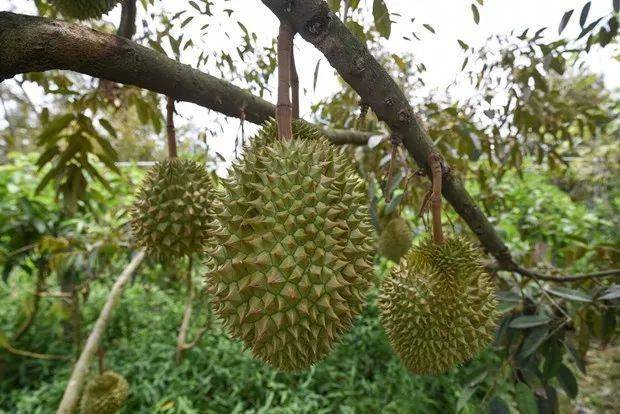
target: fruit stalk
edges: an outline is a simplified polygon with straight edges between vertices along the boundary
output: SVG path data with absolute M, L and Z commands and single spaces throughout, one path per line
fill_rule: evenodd
M 439 154 L 434 152 L 429 155 L 428 161 L 432 175 L 432 191 L 430 199 L 433 228 L 433 238 L 436 244 L 441 245 L 444 243 L 444 239 L 442 226 L 441 211 L 442 185 L 442 171 L 441 158 Z
M 177 150 L 176 135 L 174 121 L 174 116 L 175 108 L 174 99 L 168 95 L 167 100 L 167 122 L 166 126 L 167 136 L 168 154 L 170 159 L 177 158 Z
M 294 49 L 292 45 L 291 46 L 291 84 L 292 106 L 292 119 L 300 119 L 299 108 L 299 80 L 298 73 L 296 69 L 295 59 L 294 54 Z
M 278 69 L 278 97 L 276 111 L 276 119 L 278 126 L 278 137 L 283 140 L 288 140 L 292 139 L 292 106 L 290 97 L 291 71 L 291 59 L 293 39 L 293 30 L 291 24 L 281 21 L 277 43 Z

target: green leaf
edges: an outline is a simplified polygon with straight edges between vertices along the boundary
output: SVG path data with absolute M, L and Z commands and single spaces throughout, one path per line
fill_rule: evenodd
M 432 33 L 435 34 L 435 30 L 434 29 L 431 25 L 427 24 L 423 24 L 424 29 L 425 28 Z
M 317 83 L 321 59 L 319 59 L 316 64 L 313 75 L 313 90 L 316 91 L 316 87 Z
M 549 293 L 556 296 L 564 298 L 570 300 L 584 302 L 592 302 L 592 297 L 584 292 L 572 289 L 561 287 L 553 287 L 555 288 L 544 289 Z
M 458 399 L 456 407 L 456 411 L 457 413 L 461 411 L 465 406 L 470 399 L 473 394 L 476 390 L 476 388 L 469 387 L 465 387 L 460 393 L 459 399 Z
M 478 9 L 476 5 L 472 3 L 471 6 L 471 8 L 473 16 L 473 21 L 474 19 L 475 24 L 479 24 L 480 18 L 479 10 Z
M 580 14 L 580 18 L 579 22 L 581 27 L 583 28 L 587 20 L 588 15 L 591 5 L 591 1 L 588 1 L 583 7 L 581 12 Z
M 39 145 L 43 144 L 51 138 L 55 137 L 71 123 L 74 119 L 74 114 L 66 114 L 61 116 L 57 117 L 49 123 L 37 138 Z
M 397 190 L 399 191 L 396 191 L 394 196 L 391 200 L 387 207 L 385 209 L 385 214 L 388 215 L 395 211 L 397 207 L 402 199 L 404 194 L 401 190 Z
M 534 393 L 528 385 L 520 381 L 515 387 L 515 400 L 517 404 L 518 409 L 521 414 L 538 414 L 538 409 Z
M 519 357 L 526 358 L 534 353 L 546 339 L 549 329 L 547 326 L 539 326 L 532 330 L 528 335 L 523 343 L 520 353 L 519 352 Z
M 388 10 L 384 0 L 373 0 L 373 15 L 375 26 L 380 35 L 385 38 L 389 39 L 391 32 L 391 22 Z
M 510 322 L 509 327 L 515 329 L 525 329 L 544 325 L 550 322 L 552 320 L 548 316 L 542 315 L 527 315 L 525 316 L 521 316 L 515 319 Z
M 110 123 L 110 122 L 103 118 L 102 117 L 99 121 L 100 125 L 112 136 L 115 138 L 118 138 L 116 131 Z
M 351 20 L 347 20 L 345 24 L 345 26 L 363 43 L 367 42 L 366 41 L 366 36 L 365 32 L 364 27 L 355 21 Z
M 559 368 L 557 373 L 557 377 L 558 381 L 563 389 L 566 393 L 569 398 L 573 399 L 577 396 L 578 392 L 578 386 L 576 378 L 572 372 L 565 364 L 561 364 Z
M 469 45 L 463 41 L 459 39 L 457 39 L 457 41 L 461 48 L 465 51 L 469 49 Z
M 396 64 L 402 72 L 406 72 L 407 68 L 407 66 L 404 60 L 399 56 L 395 54 L 393 54 L 391 55 Z
M 488 410 L 489 414 L 510 414 L 510 411 L 508 406 L 506 402 L 498 396 L 496 394 L 490 401 L 488 406 Z
M 341 0 L 327 0 L 327 3 L 331 11 L 335 12 L 339 11 L 340 7 Z
M 566 27 L 574 11 L 573 9 L 572 9 L 564 13 L 559 26 L 558 33 L 561 34 L 562 32 Z
M 598 299 L 603 300 L 612 300 L 620 298 L 620 285 L 614 285 L 606 290 L 603 295 L 598 298 Z

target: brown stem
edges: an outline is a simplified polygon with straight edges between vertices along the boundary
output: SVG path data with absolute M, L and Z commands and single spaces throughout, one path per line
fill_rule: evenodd
M 177 339 L 177 347 L 175 359 L 177 364 L 181 362 L 186 344 L 190 323 L 194 298 L 195 294 L 192 278 L 192 259 L 190 256 L 188 266 L 188 270 L 186 278 L 186 284 L 187 294 L 183 317 Z
M 432 173 L 432 192 L 430 198 L 433 226 L 433 237 L 436 244 L 441 245 L 444 243 L 444 238 L 442 226 L 441 210 L 442 188 L 442 171 L 441 158 L 438 153 L 433 152 L 429 156 L 428 163 Z
M 105 360 L 104 362 L 105 356 L 105 350 L 100 347 L 97 352 L 98 356 L 98 365 L 100 374 L 103 374 L 105 371 Z
M 59 406 L 57 410 L 57 414 L 70 414 L 74 412 L 76 406 L 89 369 L 91 360 L 95 354 L 98 348 L 113 311 L 119 300 L 126 284 L 130 281 L 131 276 L 144 259 L 145 255 L 145 251 L 139 251 L 124 270 L 114 284 L 103 308 L 88 338 L 81 354 L 72 371 L 71 375 Z
M 175 105 L 173 97 L 167 96 L 167 103 L 166 107 L 167 111 L 167 115 L 166 119 L 167 121 L 166 128 L 167 134 L 167 138 L 168 154 L 170 159 L 177 158 L 177 149 L 176 134 L 174 122 Z
M 520 266 L 516 265 L 516 267 L 509 269 L 504 269 L 495 267 L 495 270 L 504 270 L 513 271 L 527 277 L 544 281 L 561 282 L 572 282 L 590 279 L 612 277 L 620 275 L 620 269 L 612 269 L 596 272 L 572 275 L 558 276 L 549 276 L 531 269 L 524 268 Z
M 19 340 L 31 327 L 38 312 L 40 303 L 41 296 L 40 293 L 44 291 L 45 286 L 45 280 L 47 273 L 48 269 L 46 263 L 40 263 L 38 271 L 33 300 L 33 305 L 32 309 L 27 318 L 20 326 L 12 338 L 13 342 Z M 42 261 L 45 259 L 41 258 L 40 260 Z
M 10 344 L 6 343 L 0 344 L 0 348 L 4 348 L 8 352 L 14 355 L 31 358 L 45 360 L 71 360 L 71 357 L 67 356 L 46 354 L 37 353 L 29 351 L 14 348 Z
M 293 119 L 300 119 L 299 104 L 299 79 L 297 69 L 296 70 L 294 47 L 291 47 L 291 85 L 292 107 L 292 115 Z
M 136 0 L 124 0 L 122 4 L 121 18 L 117 32 L 118 36 L 126 38 L 131 39 L 134 34 L 136 29 L 135 25 L 136 15 L 137 15 Z
M 292 48 L 293 30 L 291 25 L 283 21 L 280 25 L 277 43 L 278 47 L 277 53 L 278 57 L 278 97 L 276 111 L 276 118 L 278 126 L 278 134 L 279 138 L 285 140 L 292 139 L 292 106 L 290 98 L 291 59 Z
M 398 144 L 393 141 L 392 143 L 391 158 L 389 164 L 387 177 L 386 188 L 386 196 L 385 194 L 386 203 L 390 203 L 392 196 L 392 192 L 391 185 L 392 185 L 394 165 L 396 161 L 395 160 L 398 154 Z

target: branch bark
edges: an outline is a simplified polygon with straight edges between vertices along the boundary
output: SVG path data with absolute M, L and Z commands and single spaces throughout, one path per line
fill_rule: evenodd
M 6 12 L 0 12 L 0 82 L 21 73 L 38 72 L 57 69 L 73 71 L 98 78 L 147 89 L 173 98 L 177 101 L 190 102 L 232 117 L 239 118 L 244 107 L 245 120 L 260 125 L 275 116 L 275 106 L 267 101 L 225 81 L 170 59 L 158 52 L 121 37 L 93 30 L 82 25 Z M 327 138 L 338 144 L 365 145 L 371 133 L 334 131 L 322 129 Z
M 131 261 L 121 274 L 113 286 L 105 304 L 87 340 L 83 350 L 73 370 L 66 389 L 57 411 L 57 414 L 69 414 L 73 413 L 78 402 L 81 391 L 88 372 L 91 360 L 97 352 L 104 333 L 115 307 L 118 303 L 125 286 L 135 271 L 144 259 L 145 255 L 144 251 L 139 251 L 132 259 Z
M 261 0 L 280 20 L 289 21 L 297 33 L 323 53 L 329 62 L 349 85 L 353 87 L 365 103 L 369 104 L 375 114 L 388 125 L 392 133 L 396 133 L 403 138 L 404 146 L 417 163 L 430 177 L 431 173 L 428 163 L 428 156 L 437 150 L 422 123 L 415 114 L 406 97 L 396 83 L 359 40 L 346 27 L 330 9 L 324 1 L 316 0 L 297 1 L 293 3 L 288 0 Z M 460 181 L 445 165 L 442 192 L 455 210 L 465 221 L 476 235 L 487 252 L 494 256 L 502 266 L 514 265 L 510 252 L 490 222 L 468 193 Z

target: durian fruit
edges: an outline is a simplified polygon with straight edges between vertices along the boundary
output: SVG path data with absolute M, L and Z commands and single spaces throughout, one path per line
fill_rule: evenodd
M 211 216 L 210 211 L 212 187 L 209 175 L 203 166 L 195 161 L 175 159 L 159 162 L 148 172 L 137 192 L 132 211 L 132 230 L 139 246 L 146 248 L 147 252 L 163 260 L 180 257 L 202 251 L 209 234 Z
M 65 17 L 79 19 L 98 18 L 112 10 L 122 0 L 50 0 L 51 4 Z
M 213 248 L 208 251 L 211 261 L 207 279 L 208 290 L 213 296 L 214 309 L 232 336 L 241 339 L 254 356 L 283 371 L 297 371 L 307 368 L 327 354 L 361 311 L 372 276 L 373 232 L 368 213 L 365 185 L 346 158 L 315 129 L 299 121 L 293 122 L 293 140 L 277 140 L 277 124 L 271 120 L 246 148 L 244 158 L 233 166 L 232 177 L 225 182 L 224 190 L 215 206 L 219 229 L 215 232 Z
M 378 243 L 378 251 L 383 256 L 394 262 L 398 262 L 403 255 L 411 248 L 413 236 L 407 220 L 399 216 L 390 219 L 384 227 L 380 235 Z
M 497 319 L 497 303 L 492 282 L 482 266 L 480 253 L 470 242 L 460 237 L 448 237 L 443 245 L 438 245 L 429 237 L 410 250 L 382 283 L 380 298 L 380 317 L 391 344 L 407 368 L 417 374 L 437 374 L 445 372 L 452 367 L 470 359 L 482 350 L 490 343 Z
M 112 371 L 106 371 L 92 379 L 86 386 L 81 402 L 81 414 L 116 414 L 123 406 L 127 398 L 129 386 L 124 377 L 119 374 Z

